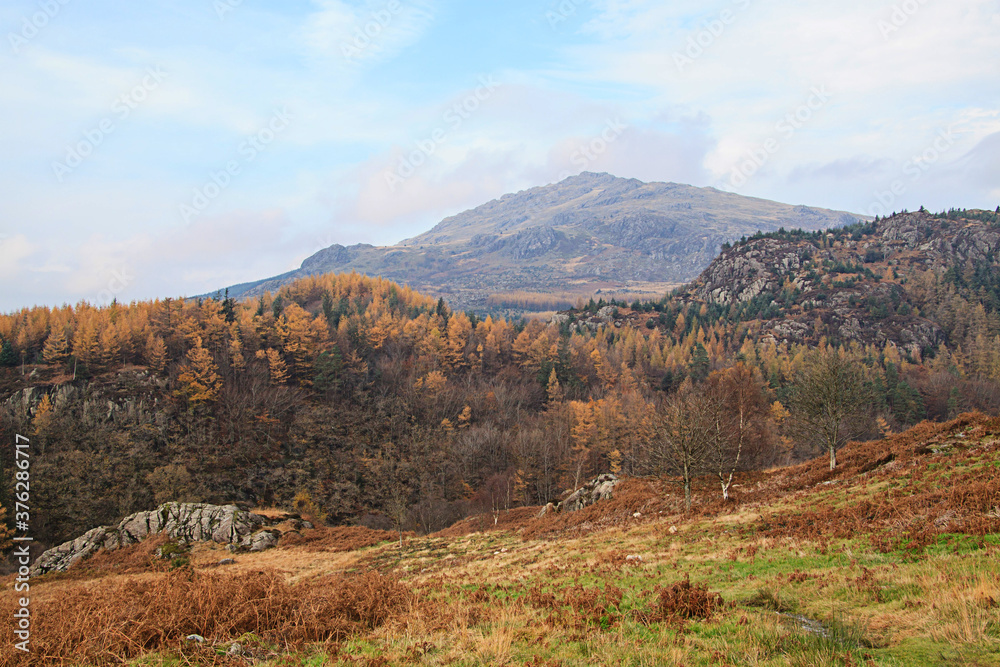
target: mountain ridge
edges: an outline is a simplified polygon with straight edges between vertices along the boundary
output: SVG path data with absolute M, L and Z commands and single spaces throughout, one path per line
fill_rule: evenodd
M 503 295 L 519 291 L 585 297 L 599 291 L 623 291 L 657 296 L 692 279 L 710 263 L 723 243 L 760 230 L 771 231 L 784 227 L 823 229 L 849 224 L 864 218 L 847 212 L 778 203 L 708 188 L 672 183 L 651 183 L 586 172 L 556 183 L 507 194 L 474 208 L 446 218 L 429 230 L 391 246 L 334 244 L 305 259 L 299 269 L 262 280 L 228 287 L 232 298 L 258 297 L 298 278 L 329 272 L 355 271 L 371 276 L 381 276 L 448 300 L 454 309 L 486 311 L 503 302 Z

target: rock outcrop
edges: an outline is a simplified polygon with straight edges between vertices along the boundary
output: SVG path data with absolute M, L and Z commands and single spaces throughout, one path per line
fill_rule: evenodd
M 613 497 L 614 489 L 621 482 L 620 478 L 613 474 L 609 473 L 599 476 L 571 494 L 560 502 L 555 504 L 551 503 L 545 506 L 538 516 L 542 516 L 551 512 L 577 511 L 601 501 Z
M 108 551 L 138 543 L 150 535 L 164 534 L 181 543 L 212 542 L 229 545 L 232 550 L 261 551 L 277 545 L 278 531 L 269 529 L 271 520 L 232 505 L 223 506 L 188 503 L 166 503 L 155 510 L 136 513 L 124 518 L 115 526 L 96 527 L 77 538 L 45 551 L 32 566 L 31 573 L 37 575 L 57 571 L 61 572 L 103 549 Z

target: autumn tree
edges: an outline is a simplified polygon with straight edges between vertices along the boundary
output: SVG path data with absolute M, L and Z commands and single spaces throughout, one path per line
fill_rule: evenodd
M 790 398 L 790 406 L 794 428 L 802 438 L 821 445 L 828 451 L 831 471 L 837 467 L 836 451 L 851 439 L 860 437 L 870 429 L 873 418 L 874 396 L 866 379 L 862 364 L 841 350 L 826 348 L 811 353 L 806 359 L 802 369 L 797 375 Z
M 707 379 L 705 390 L 708 401 L 710 424 L 710 435 L 708 457 L 713 473 L 717 473 L 724 500 L 728 500 L 735 473 L 748 456 L 760 457 L 767 445 L 770 434 L 771 406 L 757 371 L 739 361 L 736 366 L 712 373 Z
M 291 357 L 295 374 L 299 377 L 305 377 L 305 373 L 311 366 L 312 362 L 318 354 L 320 345 L 326 340 L 327 326 L 323 318 L 315 318 L 295 303 L 291 303 L 285 309 L 277 324 L 279 335 L 284 343 L 284 352 Z
M 468 365 L 468 361 L 465 356 L 465 349 L 472 335 L 473 328 L 469 317 L 463 313 L 458 313 L 449 318 L 447 329 L 447 336 L 446 361 L 452 369 L 461 369 Z
M 222 382 L 218 374 L 218 369 L 209 351 L 202 346 L 202 340 L 198 338 L 195 345 L 186 355 L 187 362 L 178 379 L 180 387 L 177 393 L 188 401 L 192 406 L 196 406 L 212 402 L 217 399 Z
M 574 401 L 570 403 L 573 425 L 571 430 L 572 448 L 572 457 L 570 461 L 570 473 L 572 477 L 572 489 L 580 488 L 584 471 L 596 439 L 597 433 L 598 405 L 593 401 L 586 402 Z
M 45 363 L 51 365 L 62 365 L 69 359 L 70 353 L 69 344 L 64 329 L 60 326 L 55 326 L 46 340 L 42 354 Z
M 163 372 L 167 359 L 167 349 L 164 340 L 160 337 L 150 333 L 147 339 L 145 347 L 145 359 L 148 367 L 155 373 Z
M 238 373 L 244 372 L 246 366 L 245 356 L 242 353 L 243 347 L 242 343 L 238 335 L 234 334 L 230 339 L 228 353 L 231 368 Z
M 99 355 L 98 356 L 99 363 L 102 368 L 110 369 L 122 361 L 121 355 L 122 347 L 119 333 L 117 327 L 111 322 L 107 322 L 101 328 L 98 338 Z
M 100 350 L 97 327 L 94 321 L 94 317 L 92 314 L 82 319 L 73 339 L 73 354 L 89 372 L 99 368 L 100 362 Z
M 36 434 L 44 436 L 48 434 L 54 418 L 53 410 L 53 406 L 47 392 L 43 396 L 35 410 L 33 418 L 33 424 Z
M 560 403 L 564 397 L 564 393 L 556 372 L 554 367 L 549 374 L 546 389 L 547 401 L 550 406 Z
M 409 465 L 403 461 L 390 444 L 384 450 L 384 456 L 366 461 L 366 466 L 374 482 L 375 487 L 387 514 L 398 534 L 400 550 L 403 545 L 403 528 L 408 518 L 412 491 L 410 483 L 411 471 Z
M 288 379 L 287 365 L 279 352 L 273 348 L 269 348 L 266 350 L 258 350 L 255 357 L 267 361 L 270 381 L 273 386 L 283 385 L 287 383 Z

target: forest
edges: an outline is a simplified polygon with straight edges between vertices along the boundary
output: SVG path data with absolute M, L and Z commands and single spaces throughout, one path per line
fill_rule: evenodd
M 446 304 L 388 281 L 352 273 L 307 277 L 259 299 L 240 302 L 225 297 L 33 308 L 0 316 L 0 437 L 30 436 L 33 449 L 33 529 L 42 544 L 53 544 L 169 500 L 308 508 L 329 523 L 433 532 L 471 514 L 544 504 L 603 472 L 670 477 L 685 488 L 690 506 L 738 494 L 739 473 L 830 454 L 850 440 L 880 437 L 928 419 L 943 420 L 972 409 L 996 411 L 1000 398 L 1000 342 L 995 312 L 987 312 L 950 277 L 913 276 L 910 285 L 926 312 L 939 312 L 950 342 L 915 356 L 888 343 L 883 347 L 823 340 L 817 347 L 783 343 L 761 332 L 761 314 L 692 302 L 681 291 L 654 302 L 591 302 L 551 320 L 508 320 L 450 311 Z M 12 459 L 6 447 L 0 505 L 9 506 Z M 696 479 L 712 480 L 713 494 L 691 492 Z

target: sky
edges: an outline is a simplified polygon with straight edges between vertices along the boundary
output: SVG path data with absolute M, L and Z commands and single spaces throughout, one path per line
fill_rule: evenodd
M 555 182 L 584 170 L 624 177 L 707 186 L 757 197 L 874 215 L 903 209 L 996 208 L 1000 201 L 1000 0 L 576 0 L 480 2 L 452 0 L 146 0 L 142 1 L 4 0 L 0 13 L 0 310 L 194 295 L 291 270 L 316 251 L 335 243 L 388 245 L 419 234 L 446 217 L 508 193 Z

